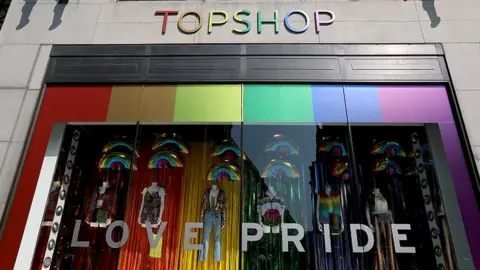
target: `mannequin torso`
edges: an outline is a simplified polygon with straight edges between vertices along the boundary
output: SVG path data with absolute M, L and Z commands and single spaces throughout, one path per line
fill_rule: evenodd
M 204 222 L 204 215 L 208 212 L 213 212 L 220 215 L 221 219 L 222 227 L 226 225 L 226 214 L 227 202 L 226 193 L 215 184 L 212 184 L 212 186 L 206 189 L 203 195 L 201 206 L 201 221 Z
M 393 223 L 393 218 L 387 201 L 378 188 L 374 188 L 371 195 L 371 199 L 369 203 L 368 203 L 366 207 L 366 211 L 367 221 L 373 231 L 374 227 L 371 221 L 370 215 L 374 216 L 379 222 L 384 224 L 387 223 Z
M 323 232 L 323 224 L 330 224 L 330 231 L 332 235 L 343 233 L 343 228 L 342 207 L 340 194 L 336 192 L 332 192 L 331 187 L 327 185 L 324 192 L 321 192 L 318 196 L 317 217 L 318 227 L 321 232 Z
M 213 208 L 215 208 L 217 203 L 218 193 L 219 195 L 219 190 L 217 186 L 218 185 L 214 185 L 216 184 L 212 185 L 211 190 L 210 188 L 209 199 L 210 207 Z
M 264 196 L 258 198 L 257 209 L 259 215 L 259 219 L 262 225 L 267 226 L 278 226 L 283 222 L 283 218 L 285 209 L 285 205 L 283 199 L 277 196 L 275 189 L 271 186 L 269 186 L 267 191 L 266 191 Z
M 115 189 L 111 188 L 108 181 L 104 181 L 101 186 L 95 189 L 90 203 L 88 212 L 87 217 L 87 221 L 91 227 L 107 227 L 111 223 L 111 219 L 115 213 Z
M 158 193 L 162 188 L 158 186 L 157 182 L 152 182 L 152 183 L 148 188 L 148 192 L 151 194 Z
M 106 192 L 109 185 L 107 181 L 106 181 L 101 184 L 103 185 L 98 188 L 98 193 L 99 195 L 97 201 L 97 208 L 101 208 L 103 203 L 103 194 L 104 196 Z
M 373 208 L 372 214 L 375 215 L 385 214 L 389 214 L 389 209 L 387 201 L 380 192 L 379 189 L 374 189 L 373 193 L 371 194 L 374 196 L 373 205 L 372 204 Z
M 153 181 L 151 185 L 145 188 L 142 192 L 142 203 L 140 209 L 139 218 L 138 222 L 145 228 L 147 221 L 155 228 L 160 225 L 163 213 L 164 205 L 164 198 L 166 194 L 165 189 L 159 186 L 156 181 Z

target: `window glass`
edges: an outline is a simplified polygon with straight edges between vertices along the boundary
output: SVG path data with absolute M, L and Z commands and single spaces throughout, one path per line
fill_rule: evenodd
M 358 205 L 364 217 L 364 226 L 360 241 L 364 247 L 362 251 L 364 255 L 362 265 L 364 269 L 436 269 L 456 269 L 455 257 L 439 179 L 451 185 L 453 181 L 449 171 L 438 175 L 432 153 L 440 154 L 436 157 L 446 163 L 443 143 L 431 145 L 429 135 L 440 139 L 445 133 L 427 133 L 427 123 L 453 121 L 447 95 L 444 87 L 418 86 L 373 86 L 344 86 L 347 113 L 351 134 L 355 164 L 357 170 L 359 197 Z M 456 204 L 455 195 L 451 196 L 453 190 L 443 190 L 449 194 L 451 206 Z M 415 102 L 408 106 L 401 106 L 401 102 L 410 103 Z
M 333 269 L 457 269 L 452 231 L 452 214 L 460 220 L 461 214 L 452 205 L 456 204 L 454 181 L 448 169 L 456 165 L 447 162 L 447 156 L 460 149 L 455 136 L 455 125 L 444 110 L 450 108 L 445 93 L 431 88 L 325 85 L 246 85 L 241 86 L 178 86 L 175 90 L 175 106 L 171 106 L 173 120 L 165 124 L 141 122 L 135 125 L 67 125 L 51 186 L 34 257 L 33 269 L 263 269 Z M 418 91 L 420 97 L 441 94 L 436 107 L 426 107 L 411 114 L 402 107 L 392 108 L 391 94 L 399 100 L 410 91 Z M 213 106 L 213 96 L 220 100 L 235 100 L 235 104 L 226 102 Z M 144 113 L 158 114 L 157 108 L 150 104 Z M 146 87 L 146 94 L 159 95 L 153 87 Z M 196 104 L 191 103 L 190 94 L 196 95 Z

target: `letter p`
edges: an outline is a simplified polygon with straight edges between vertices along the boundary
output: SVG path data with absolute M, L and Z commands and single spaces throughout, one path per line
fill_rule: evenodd
M 228 13 L 224 11 L 210 11 L 209 15 L 208 24 L 208 31 L 209 35 L 212 31 L 213 24 L 214 25 L 222 25 L 226 23 L 228 21 L 229 17 Z M 215 15 L 219 15 L 223 16 L 223 19 L 220 21 L 213 21 L 213 16 Z
M 262 226 L 256 223 L 242 223 L 242 251 L 247 251 L 247 244 L 248 242 L 252 242 L 260 240 L 263 236 L 263 230 Z M 256 230 L 256 234 L 250 235 L 248 235 L 248 229 L 252 229 Z

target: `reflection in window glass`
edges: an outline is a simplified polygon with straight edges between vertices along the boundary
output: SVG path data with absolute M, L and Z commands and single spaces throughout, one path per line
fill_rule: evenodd
M 311 237 L 313 216 L 311 200 L 312 196 L 310 179 L 309 166 L 315 158 L 315 126 L 286 126 L 264 125 L 245 125 L 243 131 L 243 148 L 249 159 L 250 163 L 246 163 L 246 168 L 253 167 L 245 177 L 243 209 L 244 213 L 244 222 L 257 223 L 261 226 L 261 240 L 249 244 L 245 257 L 245 269 L 308 269 L 309 263 L 309 257 L 314 255 L 310 250 L 300 253 L 299 248 L 303 249 L 308 248 Z M 284 248 L 282 240 L 285 233 L 293 236 L 306 234 L 296 246 L 292 241 Z M 299 232 L 297 227 L 289 227 L 290 224 L 298 224 L 303 229 Z M 285 248 L 289 252 L 284 252 Z

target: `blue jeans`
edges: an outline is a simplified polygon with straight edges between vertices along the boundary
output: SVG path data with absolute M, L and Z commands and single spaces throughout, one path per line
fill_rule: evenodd
M 208 256 L 209 242 L 210 234 L 213 226 L 214 234 L 214 261 L 221 261 L 221 216 L 212 211 L 209 211 L 204 214 L 203 229 L 203 246 L 200 252 L 200 260 L 205 262 Z

